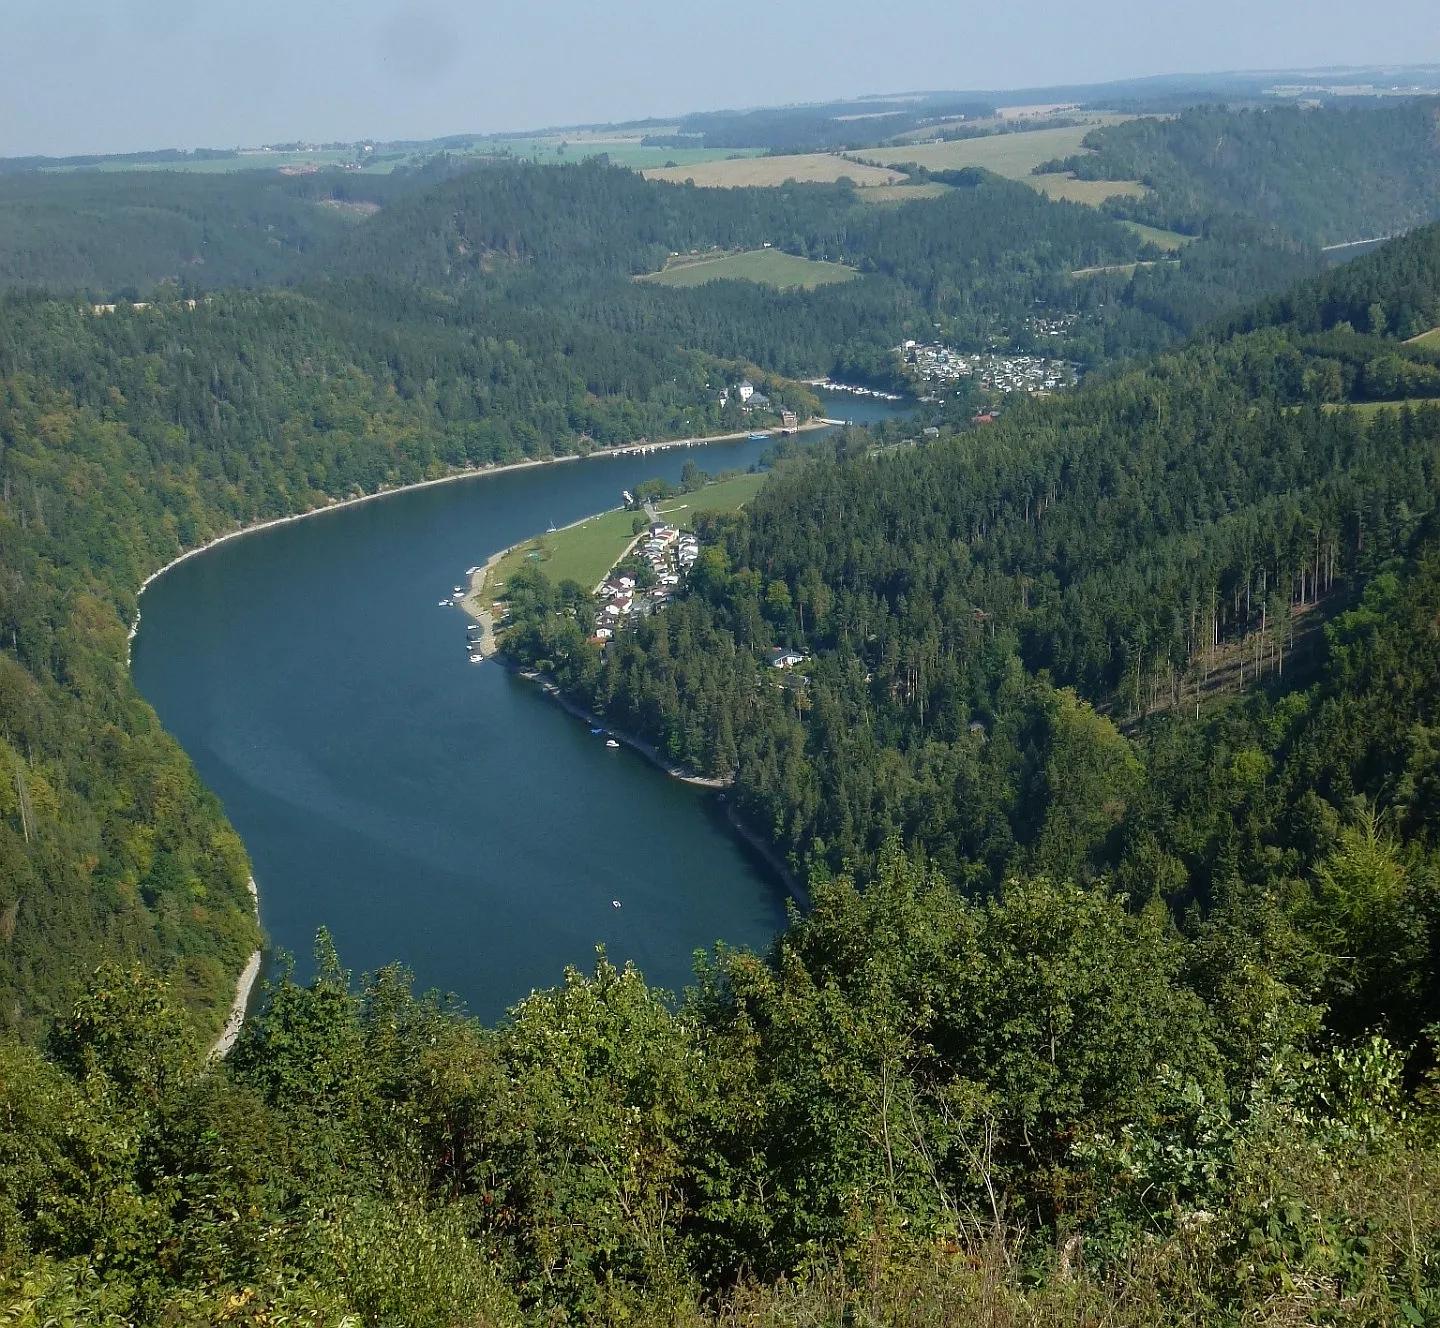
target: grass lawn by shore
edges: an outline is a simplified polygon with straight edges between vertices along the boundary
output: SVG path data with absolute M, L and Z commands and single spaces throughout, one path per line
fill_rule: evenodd
M 1411 344 L 1440 349 L 1440 326 L 1410 339 L 1407 344 Z
M 634 538 L 632 527 L 637 512 L 616 508 L 557 531 L 543 534 L 510 549 L 495 567 L 487 583 L 486 597 L 492 601 L 504 599 L 504 586 L 515 572 L 527 565 L 538 565 L 554 584 L 571 578 L 589 590 L 600 582 Z M 739 509 L 759 490 L 766 477 L 762 474 L 747 474 L 710 484 L 700 490 L 656 504 L 661 514 L 684 527 L 700 512 L 731 512 Z
M 646 275 L 639 280 L 675 287 L 692 287 L 723 279 L 743 280 L 784 289 L 813 289 L 820 286 L 852 280 L 857 274 L 851 269 L 839 264 L 811 260 L 771 248 L 734 253 L 726 252 L 686 255 L 673 259 L 659 272 Z

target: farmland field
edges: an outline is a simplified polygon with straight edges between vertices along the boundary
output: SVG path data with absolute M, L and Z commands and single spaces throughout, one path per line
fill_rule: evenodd
M 1094 181 L 1077 179 L 1067 174 L 1044 174 L 1024 176 L 1024 181 L 1053 200 L 1066 200 L 1094 207 L 1113 196 L 1142 197 L 1147 191 L 1145 186 L 1135 181 Z
M 822 285 L 848 281 L 858 275 L 851 269 L 835 263 L 813 261 L 772 248 L 735 253 L 723 252 L 679 257 L 671 260 L 661 272 L 649 274 L 637 279 L 675 287 L 692 287 L 723 279 L 741 280 L 770 285 L 783 289 L 813 289 Z
M 953 170 L 971 166 L 983 168 L 1011 179 L 1028 179 L 1036 167 L 1052 159 L 1068 157 L 1081 151 L 1083 138 L 1099 124 L 1119 122 L 1123 117 L 1099 117 L 1082 125 L 1006 133 L 950 142 L 906 145 L 865 150 L 864 157 L 893 167 L 913 163 L 931 170 Z
M 1413 344 L 1440 349 L 1440 326 L 1410 339 L 1409 344 Z
M 940 197 L 949 192 L 949 186 L 935 182 L 914 184 L 900 183 L 889 186 L 868 187 L 861 190 L 857 197 L 863 202 L 870 204 L 896 204 Z
M 671 168 L 645 169 L 643 173 L 647 179 L 684 183 L 691 179 L 697 187 L 777 186 L 791 179 L 805 183 L 832 183 L 847 177 L 859 186 L 879 186 L 893 184 L 905 180 L 903 173 L 882 167 L 860 164 L 832 154 L 807 154 L 716 160 Z
M 617 508 L 566 528 L 540 536 L 515 547 L 495 566 L 487 583 L 491 598 L 503 598 L 505 583 L 521 566 L 539 565 L 554 585 L 571 578 L 589 590 L 600 582 L 634 537 L 632 527 L 636 512 Z M 698 512 L 735 512 L 755 494 L 767 477 L 762 474 L 745 474 L 711 484 L 701 489 L 657 504 L 659 512 L 682 527 Z

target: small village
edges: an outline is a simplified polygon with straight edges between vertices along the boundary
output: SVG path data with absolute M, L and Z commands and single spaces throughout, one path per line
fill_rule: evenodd
M 616 629 L 627 620 L 648 616 L 664 607 L 699 557 L 698 536 L 657 518 L 652 520 L 596 591 L 597 611 L 592 641 L 601 644 L 613 639 Z
M 1040 356 L 960 352 L 936 343 L 906 342 L 895 350 L 923 382 L 933 389 L 967 381 L 985 390 L 1001 393 L 1023 392 L 1038 395 L 1074 387 L 1078 380 L 1077 367 L 1069 362 Z
M 617 630 L 626 623 L 661 612 L 699 559 L 699 539 L 694 533 L 655 518 L 596 590 L 597 611 L 591 642 L 602 646 L 614 639 Z M 809 657 L 792 649 L 777 646 L 766 652 L 765 661 L 768 668 L 788 674 L 806 663 Z

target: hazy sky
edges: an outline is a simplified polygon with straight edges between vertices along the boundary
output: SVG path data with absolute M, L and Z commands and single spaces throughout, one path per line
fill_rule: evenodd
M 779 0 L 679 5 L 648 0 L 522 0 L 229 0 L 0 0 L 0 155 L 250 145 L 271 141 L 430 137 L 914 89 L 1006 88 L 1164 73 L 1348 64 L 1440 62 L 1437 0 L 1063 0 Z

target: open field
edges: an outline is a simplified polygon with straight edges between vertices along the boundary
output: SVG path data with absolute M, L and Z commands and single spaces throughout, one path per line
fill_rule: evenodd
M 514 547 L 497 563 L 487 584 L 487 597 L 493 601 L 504 598 L 504 584 L 521 566 L 538 564 L 554 584 L 571 578 L 589 590 L 599 583 L 632 541 L 635 512 L 618 508 L 560 530 L 547 533 Z M 705 486 L 702 490 L 656 504 L 661 514 L 683 525 L 698 512 L 728 512 L 737 510 L 756 493 L 766 478 L 764 474 L 746 474 Z
M 1167 252 L 1176 252 L 1188 244 L 1193 242 L 1195 237 L 1172 231 L 1165 230 L 1132 221 L 1126 220 L 1120 223 L 1135 234 L 1143 241 L 1153 244 L 1158 248 Z
M 1429 348 L 1440 349 L 1440 326 L 1410 339 L 1406 344 L 1420 345 Z
M 949 186 L 935 182 L 912 184 L 902 182 L 889 186 L 866 187 L 858 195 L 860 200 L 868 204 L 896 204 L 940 197 L 950 191 Z
M 835 263 L 813 261 L 772 248 L 735 253 L 723 252 L 695 256 L 683 255 L 670 261 L 662 271 L 643 276 L 637 279 L 673 287 L 692 287 L 723 279 L 748 281 L 784 289 L 813 289 L 823 285 L 849 281 L 857 275 L 852 269 Z
M 1066 200 L 1090 206 L 1097 207 L 1108 198 L 1117 196 L 1142 197 L 1149 191 L 1138 181 L 1094 181 L 1078 179 L 1068 174 L 1051 174 L 1025 176 L 1023 181 L 1053 200 Z
M 644 169 L 646 179 L 665 180 L 682 183 L 691 179 L 697 187 L 777 186 L 791 179 L 804 183 L 831 183 L 847 177 L 858 186 L 880 186 L 898 183 L 905 179 L 903 173 L 882 167 L 859 164 L 836 155 L 816 153 L 795 155 L 717 160 L 672 168 Z
M 862 154 L 866 159 L 893 166 L 913 163 L 934 170 L 953 170 L 971 166 L 983 168 L 1011 179 L 1026 179 L 1036 167 L 1052 159 L 1068 157 L 1082 150 L 1082 139 L 1100 124 L 1117 123 L 1127 117 L 1099 117 L 1078 126 L 1014 132 L 940 143 L 910 144 L 887 148 L 865 149 Z

